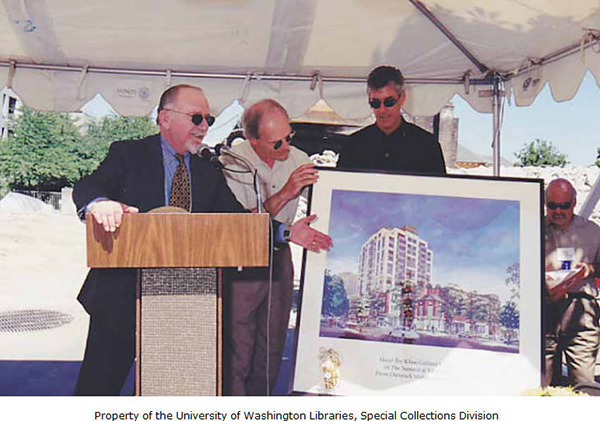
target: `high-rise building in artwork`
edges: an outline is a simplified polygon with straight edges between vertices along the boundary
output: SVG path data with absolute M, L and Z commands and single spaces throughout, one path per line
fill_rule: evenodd
M 433 260 L 433 252 L 426 241 L 419 237 L 417 230 L 411 226 L 404 226 L 400 228 L 383 228 L 374 234 L 363 244 L 359 259 L 359 273 L 358 282 L 361 296 L 380 296 L 384 305 L 379 310 L 378 315 L 383 323 L 401 319 L 404 311 L 402 300 L 408 298 L 401 295 L 401 288 L 408 284 L 413 286 L 417 290 L 431 283 Z
M 348 297 L 352 297 L 360 295 L 358 280 L 358 274 L 351 272 L 341 272 L 337 275 L 343 280 L 345 289 Z
M 425 285 L 431 283 L 433 260 L 433 251 L 428 247 L 428 243 L 419 237 L 416 227 L 404 226 L 400 228 L 382 228 L 367 240 L 362 247 L 359 259 L 359 285 L 361 295 L 367 295 L 372 293 L 385 292 L 396 289 L 406 281 L 410 281 L 413 285 Z
M 495 341 L 502 341 L 504 335 L 500 321 L 501 303 L 499 295 L 491 293 L 481 293 L 475 290 L 467 290 L 460 286 L 445 279 L 436 279 L 435 283 L 432 278 L 434 252 L 430 249 L 427 241 L 420 237 L 416 228 L 406 225 L 399 228 L 381 228 L 364 242 L 359 255 L 358 278 L 351 283 L 357 288 L 357 294 L 349 297 L 348 321 L 357 323 L 364 328 L 375 328 L 379 335 L 384 328 L 388 338 L 414 339 L 419 336 L 444 336 L 478 338 Z

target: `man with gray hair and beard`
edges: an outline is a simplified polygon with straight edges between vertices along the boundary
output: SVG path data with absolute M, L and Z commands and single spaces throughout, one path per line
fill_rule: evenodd
M 573 385 L 593 382 L 597 355 L 600 344 L 599 339 L 600 329 L 599 325 L 600 309 L 596 300 L 598 290 L 595 279 L 600 271 L 600 227 L 594 223 L 573 213 L 576 203 L 576 192 L 569 180 L 558 178 L 549 183 L 546 193 L 545 250 L 546 287 L 547 287 L 545 327 L 546 353 L 546 385 L 560 385 L 562 357 L 564 353 L 568 369 L 568 384 Z M 570 271 L 574 274 L 556 286 L 552 281 L 560 271 Z
M 209 102 L 201 88 L 190 85 L 176 85 L 166 90 L 161 96 L 157 114 L 158 134 L 146 138 L 112 143 L 106 157 L 96 170 L 74 185 L 73 198 L 82 219 L 88 212 L 108 233 L 117 231 L 125 214 L 144 212 L 167 205 L 179 207 L 191 212 L 244 212 L 229 189 L 221 172 L 196 155 L 214 118 L 210 113 Z M 134 360 L 135 340 L 135 326 L 136 270 L 127 268 L 95 268 L 90 271 L 77 298 L 91 317 L 84 358 L 75 389 L 75 395 L 119 395 Z
M 268 395 L 273 391 L 284 349 L 293 294 L 293 268 L 290 249 L 287 243 L 274 246 L 271 284 L 268 268 L 245 269 L 240 273 L 233 273 L 224 283 L 224 393 L 228 395 Z M 253 172 L 257 172 L 264 207 L 276 221 L 289 225 L 294 221 L 301 193 L 306 186 L 316 183 L 318 176 L 317 171 L 305 153 L 290 145 L 293 135 L 286 110 L 277 101 L 266 99 L 256 103 L 246 110 L 242 119 L 246 141 L 234 146 L 231 151 L 248 162 Z M 238 172 L 224 171 L 229 186 L 239 202 L 247 209 L 254 210 L 257 206 L 257 196 L 253 187 L 253 177 L 243 163 L 227 154 L 221 158 L 226 170 L 235 168 Z M 294 242 L 313 252 L 328 249 L 331 245 L 331 237 L 312 229 L 312 237 Z M 305 219 L 307 224 L 314 219 L 313 215 Z

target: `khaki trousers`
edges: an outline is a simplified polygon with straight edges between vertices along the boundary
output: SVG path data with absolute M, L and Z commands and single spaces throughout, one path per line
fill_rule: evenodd
M 269 273 L 267 268 L 244 269 L 241 273 L 227 272 L 224 277 L 223 289 L 224 293 L 224 324 L 223 387 L 225 395 L 270 395 L 275 385 L 284 349 L 293 294 L 293 269 L 290 248 L 286 245 L 273 253 L 273 283 L 269 285 Z
M 577 296 L 570 298 L 564 298 L 555 303 L 547 302 L 546 307 L 546 335 L 545 339 L 546 385 L 560 385 L 562 354 L 564 354 L 568 369 L 568 383 L 572 385 L 594 381 L 594 373 L 597 355 L 600 344 L 600 330 L 599 325 L 600 309 L 596 300 L 590 297 Z

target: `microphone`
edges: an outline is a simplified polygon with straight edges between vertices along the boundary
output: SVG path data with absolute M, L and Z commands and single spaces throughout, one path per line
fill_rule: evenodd
M 223 169 L 223 164 L 218 160 L 217 155 L 213 154 L 209 147 L 206 145 L 201 145 L 196 154 L 197 155 L 203 159 L 207 161 L 217 168 L 221 169 L 222 167 Z
M 210 161 L 214 156 L 209 147 L 203 144 L 199 147 L 199 148 L 196 154 L 202 158 Z
M 224 142 L 218 144 L 214 146 L 215 154 L 216 156 L 220 156 L 229 151 L 231 147 Z

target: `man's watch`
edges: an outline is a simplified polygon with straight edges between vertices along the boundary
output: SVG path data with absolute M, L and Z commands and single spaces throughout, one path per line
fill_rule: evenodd
M 291 234 L 291 230 L 288 228 L 287 228 L 283 230 L 283 238 L 285 242 L 289 242 L 290 240 Z

